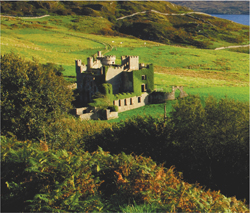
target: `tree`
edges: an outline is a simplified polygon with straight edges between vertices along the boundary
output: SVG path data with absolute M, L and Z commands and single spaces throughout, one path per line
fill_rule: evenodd
M 171 151 L 176 150 L 176 155 L 169 156 L 172 160 L 178 170 L 182 171 L 185 177 L 191 182 L 197 181 L 207 186 L 216 190 L 220 189 L 225 195 L 230 196 L 236 195 L 241 199 L 246 198 L 248 201 L 249 175 L 249 107 L 247 103 L 236 101 L 225 98 L 218 101 L 212 96 L 205 99 L 203 104 L 199 96 L 189 96 L 173 106 L 174 110 L 171 113 L 171 119 L 169 128 L 173 127 L 170 134 L 170 141 L 173 141 L 174 147 Z
M 44 128 L 51 122 L 53 122 L 63 114 L 67 112 L 71 107 L 72 93 L 63 77 L 58 75 L 58 73 L 61 69 L 51 64 L 47 66 L 39 64 L 37 61 L 26 61 L 18 55 L 11 53 L 1 56 L 1 95 L 2 117 L 2 134 L 6 135 L 13 134 L 17 136 L 17 138 L 21 140 L 41 137 L 44 133 Z

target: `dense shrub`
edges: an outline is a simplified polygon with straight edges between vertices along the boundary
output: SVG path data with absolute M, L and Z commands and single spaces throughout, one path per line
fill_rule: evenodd
M 175 106 L 171 116 L 170 124 L 173 128 L 171 132 L 170 137 L 178 154 L 178 160 L 176 157 L 175 165 L 184 172 L 186 178 L 194 182 L 198 179 L 201 183 L 220 190 L 229 195 L 235 194 L 242 198 L 248 199 L 248 184 L 249 178 L 248 174 L 249 144 L 249 131 L 248 127 L 249 123 L 249 113 L 248 104 L 234 101 L 226 98 L 222 99 L 218 102 L 215 98 L 210 97 L 205 100 L 205 106 L 203 106 L 199 97 L 191 97 L 181 101 Z
M 2 211 L 38 211 L 42 212 L 75 211 L 73 212 L 100 211 L 105 212 L 109 211 L 116 212 L 132 203 L 140 205 L 149 204 L 162 211 L 173 212 L 179 211 L 184 212 L 216 212 L 221 211 L 234 212 L 247 211 L 247 207 L 241 202 L 236 200 L 234 197 L 228 198 L 216 191 L 206 191 L 198 185 L 191 185 L 181 180 L 181 176 L 172 168 L 166 169 L 161 165 L 157 165 L 153 160 L 141 156 L 127 155 L 123 153 L 116 155 L 111 155 L 100 148 L 91 154 L 87 152 L 75 155 L 65 150 L 52 151 L 48 149 L 44 143 L 36 144 L 26 141 L 21 143 L 12 139 L 2 138 L 1 162 L 2 164 L 1 185 Z
M 166 123 L 163 122 L 163 118 L 141 117 L 134 117 L 122 123 L 113 125 L 112 129 L 108 128 L 98 134 L 85 139 L 86 149 L 94 152 L 98 145 L 112 153 L 120 153 L 122 150 L 128 154 L 132 152 L 139 155 L 141 154 L 151 157 L 158 162 L 165 162 L 168 167 L 175 165 L 179 171 L 183 172 L 185 179 L 191 182 L 200 182 L 201 184 L 213 189 L 220 190 L 224 193 L 230 196 L 237 195 L 238 198 L 244 198 L 248 199 L 248 182 L 249 178 L 248 171 L 249 144 L 248 125 L 248 104 L 234 101 L 226 98 L 219 101 L 211 97 L 206 99 L 203 103 L 199 97 L 195 96 L 191 96 L 181 100 L 175 105 L 170 117 L 168 117 Z
M 93 162 L 89 159 L 91 158 L 90 154 L 81 155 L 75 156 L 71 153 L 63 150 L 53 152 L 49 151 L 45 144 L 32 144 L 28 141 L 23 143 L 14 142 L 7 139 L 7 142 L 3 137 L 2 164 L 2 174 L 1 178 L 2 188 L 2 211 L 11 211 L 15 212 L 22 211 L 31 211 L 50 212 L 63 210 L 66 211 L 87 211 L 98 210 L 97 208 L 100 204 L 100 199 L 95 196 L 99 195 L 97 189 L 101 182 L 97 178 L 93 176 L 91 169 Z
M 26 61 L 17 55 L 11 53 L 1 56 L 1 88 L 2 130 L 1 128 L 2 134 L 14 134 L 20 139 L 25 139 L 38 138 L 42 135 L 44 135 L 43 129 L 48 123 L 53 122 L 65 113 L 71 108 L 72 93 L 66 82 L 61 75 L 62 67 L 57 67 L 52 64 L 42 65 L 35 61 L 31 62 Z

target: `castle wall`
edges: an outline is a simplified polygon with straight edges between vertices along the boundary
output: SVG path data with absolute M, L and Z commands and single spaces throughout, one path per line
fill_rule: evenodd
M 87 69 L 86 65 L 82 65 L 82 64 L 81 60 L 75 60 L 76 73 L 77 83 L 77 88 L 80 92 L 81 91 L 83 90 L 83 86 L 82 81 L 83 83 L 83 77 L 82 73 L 86 71 L 87 71 Z
M 110 112 L 110 111 L 108 108 L 106 111 L 106 118 L 104 119 L 108 120 L 118 118 L 118 112 Z
M 122 88 L 121 89 L 122 85 L 122 78 L 123 66 L 119 66 L 113 67 L 110 66 L 107 71 L 106 74 L 106 83 L 108 83 L 112 84 L 113 90 L 113 94 L 115 94 L 119 93 Z
M 131 72 L 123 72 L 123 74 L 122 78 L 123 76 L 122 80 L 123 78 L 122 87 L 122 92 L 134 92 L 133 89 L 133 76 Z
M 98 69 L 102 67 L 102 63 L 99 59 L 95 60 L 93 60 L 93 57 L 89 57 L 88 59 L 87 57 L 87 70 L 90 71 L 92 70 L 90 69 Z
M 83 103 L 86 104 L 92 101 L 92 97 L 97 91 L 98 93 L 98 88 L 94 80 L 94 77 L 90 75 L 86 74 L 87 75 L 84 75 L 83 83 L 81 83 L 85 86 L 83 86 L 82 99 Z
M 180 96 L 178 97 L 183 98 L 188 96 L 188 94 L 183 90 L 183 86 L 173 86 L 172 88 L 172 92 L 170 93 L 166 93 L 165 96 L 165 100 L 174 100 L 175 98 L 175 92 L 178 88 L 180 91 Z
M 129 70 L 139 70 L 139 56 L 129 56 Z
M 116 56 L 105 56 L 101 58 L 100 58 L 103 65 L 114 65 L 115 64 Z
M 97 120 L 98 118 L 98 117 L 97 113 L 92 113 L 94 112 L 90 113 L 86 113 L 82 114 L 79 116 L 81 120 L 91 120 L 89 119 Z
M 105 115 L 100 115 L 97 110 L 89 107 L 84 107 L 80 108 L 76 108 L 75 115 L 79 117 L 82 120 L 86 120 L 95 119 L 93 120 L 101 119 L 108 120 L 118 118 L 118 112 L 110 112 L 110 110 L 108 109 L 106 109 Z
M 148 93 L 142 93 L 142 95 L 140 96 L 136 96 L 128 98 L 123 99 L 115 100 L 113 104 L 116 106 L 118 106 L 118 112 L 121 112 L 137 108 L 144 106 L 148 104 L 149 104 L 149 97 Z
M 83 107 L 79 108 L 74 109 L 76 110 L 75 113 L 75 114 L 79 116 L 80 115 L 90 110 L 88 110 L 88 107 L 87 107 Z

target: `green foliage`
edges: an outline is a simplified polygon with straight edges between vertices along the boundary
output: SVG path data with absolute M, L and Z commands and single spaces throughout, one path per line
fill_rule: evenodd
M 218 101 L 211 97 L 202 100 L 196 96 L 191 96 L 182 99 L 174 106 L 164 125 L 163 117 L 149 117 L 145 115 L 131 118 L 122 123 L 114 124 L 112 129 L 106 129 L 100 134 L 85 139 L 86 150 L 94 151 L 100 145 L 104 150 L 108 150 L 112 153 L 119 153 L 123 151 L 127 153 L 143 154 L 150 157 L 160 163 L 165 162 L 167 167 L 175 165 L 179 171 L 183 172 L 185 179 L 191 182 L 200 182 L 201 184 L 213 189 L 220 190 L 224 193 L 231 196 L 236 194 L 241 199 L 245 198 L 248 199 L 248 166 L 249 148 L 248 143 L 249 139 L 248 130 L 248 104 L 243 102 L 239 102 L 225 98 Z
M 93 103 L 89 103 L 90 106 L 97 107 L 101 109 L 106 109 L 110 106 L 113 101 L 113 94 L 112 84 L 106 83 L 102 83 L 98 88 L 100 92 L 96 93 L 93 98 Z
M 221 99 L 218 103 L 215 98 L 210 97 L 205 100 L 205 107 L 203 107 L 199 97 L 192 96 L 181 101 L 174 106 L 174 110 L 171 114 L 172 119 L 170 123 L 174 128 L 170 136 L 173 140 L 179 156 L 179 162 L 174 165 L 184 167 L 183 162 L 190 167 L 184 171 L 185 177 L 197 180 L 197 176 L 193 171 L 199 171 L 199 177 L 204 181 L 199 181 L 205 184 L 209 187 L 213 187 L 220 186 L 220 189 L 226 194 L 230 194 L 231 189 L 235 194 L 241 194 L 248 198 L 245 189 L 248 184 L 248 172 L 249 144 L 249 131 L 248 126 L 249 122 L 248 113 L 249 111 L 247 103 L 237 102 L 233 100 L 225 99 Z
M 111 111 L 118 112 L 118 106 L 114 105 L 111 105 L 107 108 L 110 109 Z
M 88 104 L 88 105 L 93 107 L 97 107 L 101 109 L 106 109 L 110 104 L 110 99 L 108 97 L 101 93 L 96 93 L 93 97 L 93 102 Z
M 2 211 L 48 211 L 52 212 L 65 211 L 85 211 L 97 211 L 106 212 L 110 211 L 114 212 L 126 209 L 130 209 L 137 208 L 155 210 L 192 212 L 201 211 L 247 211 L 247 207 L 240 201 L 238 201 L 234 198 L 227 198 L 219 192 L 202 189 L 199 185 L 188 184 L 182 180 L 180 174 L 174 171 L 173 167 L 166 169 L 161 165 L 157 165 L 153 160 L 141 156 L 121 154 L 117 155 L 111 155 L 100 148 L 91 154 L 87 152 L 75 155 L 63 149 L 58 151 L 44 150 L 44 144 L 33 144 L 27 141 L 21 143 L 12 139 L 8 139 L 2 136 L 2 153 L 1 158 L 2 170 L 1 179 Z M 130 205 L 133 201 L 134 207 Z
M 112 96 L 114 96 L 114 100 L 124 99 L 127 98 L 132 97 L 137 95 L 141 95 L 141 93 L 136 93 L 132 92 L 134 93 L 130 92 L 132 93 L 126 92 L 128 93 L 123 92 L 125 93 L 119 93 Z
M 154 75 L 153 64 L 149 64 L 151 65 L 148 65 L 147 69 L 142 69 L 137 71 L 133 71 L 133 90 L 136 95 L 139 96 L 141 95 L 141 86 L 142 84 L 146 84 L 147 86 L 147 92 L 149 93 L 153 91 L 154 89 Z M 145 75 L 146 77 L 146 79 L 144 80 L 142 80 L 142 75 Z
M 14 134 L 20 139 L 28 139 L 40 137 L 44 134 L 43 129 L 49 123 L 54 121 L 68 111 L 71 106 L 72 94 L 71 90 L 67 86 L 67 84 L 60 73 L 61 69 L 50 64 L 45 65 L 41 65 L 36 62 L 27 62 L 22 58 L 12 53 L 1 56 L 1 76 L 2 80 L 1 87 L 2 122 L 3 120 L 2 130 L 2 134 Z
M 47 64 L 42 65 L 44 69 L 50 70 L 48 69 L 50 69 L 54 71 L 57 76 L 62 76 L 63 75 L 63 71 L 65 71 L 65 69 L 61 66 L 63 65 L 61 65 L 57 67 L 55 64 L 51 63 L 47 63 Z
M 97 189 L 100 184 L 100 181 L 92 175 L 91 168 L 90 154 L 75 156 L 65 150 L 55 151 L 57 152 L 44 151 L 42 147 L 32 145 L 28 142 L 23 144 L 17 149 L 13 148 L 5 149 L 4 155 L 6 160 L 2 160 L 2 200 L 6 204 L 2 205 L 2 211 L 48 211 L 52 212 L 60 210 L 67 211 L 89 211 L 98 210 L 97 208 L 101 202 L 99 198 L 95 196 L 99 194 Z M 8 145 L 8 141 L 2 144 L 4 146 Z M 10 172 L 10 165 L 12 165 Z

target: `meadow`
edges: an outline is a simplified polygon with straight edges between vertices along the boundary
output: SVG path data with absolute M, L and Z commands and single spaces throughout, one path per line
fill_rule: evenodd
M 226 97 L 232 100 L 236 100 L 242 102 L 249 102 L 249 87 L 237 87 L 222 86 L 218 87 L 214 87 L 192 88 L 185 88 L 185 92 L 186 92 L 191 95 L 199 95 L 202 101 L 206 98 L 210 96 L 212 96 L 219 100 Z M 158 103 L 160 104 L 155 104 L 147 105 L 143 107 L 123 112 L 119 113 L 119 118 L 107 121 L 110 123 L 124 121 L 134 116 L 138 116 L 136 115 L 144 116 L 151 115 L 155 117 L 159 117 L 163 118 L 164 116 L 164 103 Z M 177 100 L 172 100 L 174 101 L 167 101 L 166 104 L 166 112 L 168 116 L 173 109 L 173 105 L 176 104 Z M 176 93 L 176 97 L 177 99 L 179 95 L 179 91 L 177 89 Z M 168 88 L 168 91 L 171 91 L 171 88 Z M 95 122 L 97 121 L 92 121 Z
M 131 36 L 121 36 L 97 35 L 102 25 L 106 27 L 110 28 L 110 24 L 106 19 L 96 23 L 97 17 L 87 17 L 84 19 L 77 16 L 49 16 L 41 19 L 26 19 L 1 17 L 1 48 L 2 54 L 10 52 L 17 53 L 29 60 L 35 58 L 41 63 L 51 63 L 62 65 L 65 70 L 63 74 L 66 80 L 72 83 L 76 83 L 75 64 L 75 59 L 81 59 L 86 64 L 87 58 L 100 50 L 107 55 L 116 55 L 116 63 L 119 64 L 121 55 L 139 55 L 140 63 L 154 64 L 155 75 L 154 80 L 156 90 L 170 92 L 173 85 L 184 86 L 186 92 L 190 94 L 198 94 L 202 97 L 208 96 L 209 94 L 219 99 L 226 96 L 233 99 L 245 102 L 249 100 L 249 55 L 243 47 L 245 53 L 223 50 L 199 49 L 192 47 L 185 47 L 165 45 L 155 42 L 142 40 Z M 163 105 L 159 104 L 145 107 L 118 114 L 120 118 L 113 121 L 123 120 L 127 117 L 138 114 L 148 114 L 163 115 Z M 167 111 L 171 110 L 170 103 Z

